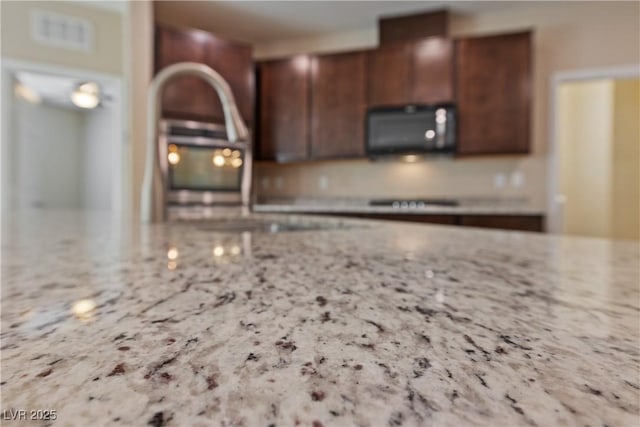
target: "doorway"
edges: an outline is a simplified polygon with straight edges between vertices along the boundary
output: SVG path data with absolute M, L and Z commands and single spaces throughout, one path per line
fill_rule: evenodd
M 60 69 L 37 64 L 3 61 L 2 78 L 2 214 L 21 212 L 44 214 L 56 211 L 73 211 L 118 222 L 127 216 L 128 204 L 127 177 L 125 165 L 127 158 L 124 124 L 125 120 L 121 79 L 79 70 Z
M 555 220 L 555 232 L 581 236 L 640 240 L 640 121 L 640 80 L 637 76 L 623 75 L 615 77 L 600 77 L 573 79 L 566 79 L 556 82 L 554 98 L 555 148 L 552 152 L 555 161 L 551 170 L 552 175 L 554 216 L 550 219 Z

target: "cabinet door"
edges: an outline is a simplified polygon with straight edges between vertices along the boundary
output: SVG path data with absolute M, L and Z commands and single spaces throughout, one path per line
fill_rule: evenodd
M 364 157 L 364 131 L 367 100 L 366 87 L 366 53 L 362 52 L 350 53 L 318 56 L 314 58 L 312 63 L 311 150 L 312 157 L 317 159 L 334 158 Z
M 201 63 L 208 65 L 220 74 L 229 84 L 242 117 L 251 125 L 253 121 L 254 86 L 251 48 L 247 45 L 229 42 L 202 31 L 156 26 L 155 69 L 156 73 L 166 66 L 185 61 Z M 224 124 L 224 116 L 219 98 L 215 90 L 200 78 L 195 76 L 181 76 L 173 79 L 166 84 L 162 97 L 162 116 L 173 118 L 199 120 Z
M 211 114 L 214 106 L 213 99 L 215 95 L 213 89 L 199 78 L 194 76 L 179 76 L 166 83 L 162 96 L 162 113 L 164 117 L 181 118 L 206 117 L 211 119 Z M 156 27 L 155 52 L 155 69 L 156 73 L 165 67 L 172 64 L 186 61 L 203 63 L 205 54 L 205 43 L 200 39 L 194 38 L 189 32 L 165 27 Z
M 253 121 L 254 79 L 252 55 L 250 46 L 233 43 L 211 36 L 205 42 L 204 62 L 220 74 L 228 83 L 232 91 L 240 113 L 250 127 Z M 216 94 L 212 100 L 212 113 L 217 121 L 224 121 L 222 107 L 219 98 Z
M 512 230 L 529 231 L 540 232 L 544 231 L 544 218 L 540 215 L 462 215 L 460 218 L 460 225 L 466 226 Z
M 392 44 L 373 50 L 368 53 L 368 105 L 373 107 L 376 106 L 383 106 L 404 105 L 411 102 L 411 80 L 412 76 L 411 44 L 403 43 Z
M 463 39 L 458 42 L 457 51 L 457 99 L 459 123 L 458 130 L 459 154 L 489 154 L 528 153 L 530 149 L 531 56 L 531 32 L 522 33 Z
M 436 37 L 432 37 L 415 43 L 413 49 L 413 103 L 424 103 L 428 104 L 442 102 L 454 102 L 454 45 L 451 39 Z
M 309 131 L 308 127 L 309 115 L 309 58 L 305 56 L 301 56 L 285 60 L 264 62 L 259 65 L 259 72 L 260 102 L 259 106 L 260 134 L 258 154 L 259 159 L 266 160 L 288 161 L 303 160 L 309 158 Z

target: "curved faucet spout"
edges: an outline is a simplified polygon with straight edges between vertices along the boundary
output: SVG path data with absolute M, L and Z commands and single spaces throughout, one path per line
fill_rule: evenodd
M 147 145 L 146 162 L 141 199 L 141 220 L 145 223 L 166 221 L 166 188 L 165 177 L 162 172 L 158 147 L 158 121 L 161 115 L 160 106 L 160 95 L 166 83 L 178 75 L 194 75 L 203 79 L 215 89 L 221 101 L 225 122 L 227 138 L 231 143 L 245 143 L 245 158 L 241 191 L 243 204 L 246 209 L 249 203 L 249 199 L 251 175 L 251 150 L 248 131 L 238 110 L 234 97 L 228 84 L 221 75 L 207 65 L 191 62 L 183 62 L 168 66 L 158 73 L 152 81 L 148 93 L 147 138 Z

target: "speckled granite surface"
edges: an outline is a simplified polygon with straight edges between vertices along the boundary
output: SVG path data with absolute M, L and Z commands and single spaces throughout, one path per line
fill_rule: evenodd
M 3 425 L 99 426 L 106 425 L 165 426 L 463 426 L 637 425 L 639 420 L 639 248 L 635 243 L 396 223 L 346 222 L 333 231 L 334 219 L 282 217 L 290 221 L 275 228 L 293 229 L 315 220 L 316 230 L 266 233 L 275 227 L 254 226 L 252 232 L 241 232 L 245 224 L 236 224 L 234 233 L 222 233 L 213 222 L 113 229 L 103 221 L 86 222 L 66 217 L 36 221 L 25 218 L 4 223 L 2 262 L 2 410 L 12 410 L 57 410 L 56 421 L 3 421 Z

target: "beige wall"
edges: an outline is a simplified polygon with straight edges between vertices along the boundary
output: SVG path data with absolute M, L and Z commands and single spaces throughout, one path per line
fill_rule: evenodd
M 52 1 L 6 1 L 1 2 L 2 13 L 1 28 L 2 35 L 1 50 L 2 57 L 74 68 L 91 70 L 111 74 L 120 75 L 124 74 L 123 27 L 122 15 L 116 12 L 83 5 L 76 2 Z M 94 46 L 92 52 L 83 52 L 43 45 L 35 42 L 31 36 L 31 11 L 38 9 L 81 18 L 89 20 L 93 25 Z
M 259 44 L 254 47 L 254 57 L 259 60 L 281 57 L 285 57 L 293 54 L 315 52 L 313 53 L 332 52 L 336 52 L 349 50 L 366 49 L 377 45 L 378 41 L 378 33 L 377 28 L 371 28 L 369 29 L 350 31 L 327 35 L 322 37 L 298 39 L 275 43 L 263 44 Z
M 565 199 L 563 217 L 563 231 L 568 234 L 602 237 L 609 237 L 611 233 L 612 145 L 613 131 L 613 99 L 614 81 L 607 79 L 591 81 L 566 83 L 559 88 L 558 99 L 558 138 L 559 188 Z
M 560 87 L 558 95 L 558 139 L 559 185 L 560 191 L 566 198 L 563 215 L 564 233 L 598 237 L 633 239 L 640 239 L 640 122 L 640 81 L 636 79 L 622 80 L 601 79 L 566 83 Z
M 549 134 L 549 102 L 550 80 L 554 73 L 562 71 L 608 67 L 640 63 L 640 42 L 637 35 L 640 24 L 640 4 L 633 2 L 610 2 L 519 2 L 507 3 L 499 10 L 486 11 L 473 16 L 454 16 L 451 21 L 451 32 L 454 36 L 506 32 L 530 28 L 534 29 L 534 96 L 532 118 L 532 155 L 523 157 L 497 157 L 447 161 L 429 161 L 416 164 L 389 164 L 354 161 L 327 163 L 308 163 L 279 167 L 264 163 L 257 165 L 257 188 L 261 195 L 335 195 L 420 196 L 443 195 L 495 196 L 505 194 L 527 198 L 534 206 L 545 207 L 547 197 L 547 154 Z M 255 55 L 260 58 L 275 57 L 304 52 L 342 50 L 376 45 L 375 30 L 360 33 L 357 37 L 348 32 L 343 40 L 338 33 L 329 38 L 266 44 L 255 46 Z M 525 176 L 524 186 L 517 188 L 498 189 L 493 186 L 494 174 L 521 171 Z M 327 190 L 321 190 L 317 184 L 321 176 L 328 176 L 330 184 Z M 262 184 L 265 178 L 270 184 L 268 188 Z M 280 185 L 275 187 L 276 177 Z
M 613 116 L 612 191 L 612 210 L 611 215 L 612 225 L 611 236 L 617 238 L 640 239 L 640 79 L 635 79 L 615 81 L 613 91 Z

